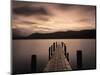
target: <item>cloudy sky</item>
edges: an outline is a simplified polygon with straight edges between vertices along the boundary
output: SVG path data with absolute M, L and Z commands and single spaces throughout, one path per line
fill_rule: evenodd
M 12 16 L 12 28 L 14 32 L 15 33 L 22 36 L 27 36 L 33 33 L 50 33 L 60 31 L 67 31 L 72 30 L 76 31 L 77 29 L 77 31 L 87 29 L 95 29 L 95 12 L 96 14 L 95 8 L 96 10 L 95 6 L 85 6 L 79 5 L 63 4 L 56 4 L 44 3 L 28 2 L 17 1 L 13 1 L 12 10 L 13 15 Z

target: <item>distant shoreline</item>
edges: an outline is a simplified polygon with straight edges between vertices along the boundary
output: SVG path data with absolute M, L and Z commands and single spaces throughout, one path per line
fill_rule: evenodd
M 46 34 L 34 33 L 27 37 L 14 36 L 14 34 L 12 39 L 16 40 L 14 39 L 16 39 L 20 40 L 18 39 L 96 39 L 96 30 L 95 29 L 93 30 L 86 30 L 78 31 L 74 31 L 60 32 L 50 33 Z

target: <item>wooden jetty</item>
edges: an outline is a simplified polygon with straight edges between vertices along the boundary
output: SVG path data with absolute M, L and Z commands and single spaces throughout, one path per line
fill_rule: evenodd
M 55 71 L 62 71 L 66 70 L 64 71 L 68 70 L 72 70 L 71 65 L 69 63 L 69 56 L 66 51 L 66 45 L 62 42 L 55 42 L 57 43 L 53 43 L 53 46 L 52 44 L 50 48 L 49 46 L 49 60 L 46 66 L 43 71 L 45 72 L 49 72 L 52 71 L 50 72 Z M 67 57 L 67 55 L 68 55 L 68 56 Z

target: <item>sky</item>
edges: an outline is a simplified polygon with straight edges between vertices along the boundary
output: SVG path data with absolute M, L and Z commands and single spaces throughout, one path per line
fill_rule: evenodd
M 18 1 L 13 1 L 12 8 L 12 28 L 14 33 L 21 36 L 27 36 L 32 34 L 33 33 L 50 33 L 62 31 L 68 31 L 70 30 L 77 31 L 89 29 L 95 29 L 95 23 L 96 25 L 95 20 L 96 8 L 95 6 L 91 6 L 87 5 L 88 6 L 80 5 L 64 4 L 47 3 L 32 2 Z

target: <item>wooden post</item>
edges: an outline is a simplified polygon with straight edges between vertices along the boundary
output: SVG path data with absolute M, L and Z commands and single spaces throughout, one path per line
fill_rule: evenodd
M 35 73 L 36 71 L 36 65 L 37 61 L 36 58 L 37 60 L 36 55 L 32 55 L 31 58 L 31 69 L 32 73 Z
M 55 43 L 53 43 L 53 51 L 55 51 Z
M 67 59 L 69 62 L 69 53 L 67 53 Z
M 66 46 L 64 44 L 64 55 L 67 56 L 66 53 Z
M 52 46 L 51 44 L 51 57 L 53 55 L 53 51 Z
M 49 61 L 51 57 L 51 50 L 49 46 Z
M 82 69 L 82 52 L 83 51 L 79 50 L 77 52 L 77 69 Z

